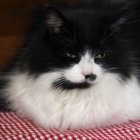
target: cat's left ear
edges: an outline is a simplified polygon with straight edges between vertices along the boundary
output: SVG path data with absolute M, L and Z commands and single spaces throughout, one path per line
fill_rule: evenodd
M 59 12 L 56 8 L 50 7 L 48 9 L 47 7 L 46 14 L 46 26 L 48 30 L 52 33 L 59 33 L 60 32 L 62 27 L 64 23 L 64 16 L 60 13 L 62 12 Z

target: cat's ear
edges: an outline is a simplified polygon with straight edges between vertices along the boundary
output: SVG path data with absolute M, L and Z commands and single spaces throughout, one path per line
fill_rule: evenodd
M 60 32 L 62 27 L 64 23 L 64 16 L 60 13 L 62 12 L 59 12 L 56 8 L 50 7 L 48 9 L 47 7 L 46 16 L 46 26 L 49 31 L 53 33 L 59 33 Z

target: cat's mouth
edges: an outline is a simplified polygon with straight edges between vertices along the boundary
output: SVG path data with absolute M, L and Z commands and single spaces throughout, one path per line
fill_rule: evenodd
M 53 87 L 62 89 L 66 90 L 79 89 L 86 89 L 90 87 L 91 85 L 92 84 L 86 81 L 81 82 L 77 83 L 74 83 L 70 81 L 65 78 L 61 78 L 57 80 L 53 83 Z

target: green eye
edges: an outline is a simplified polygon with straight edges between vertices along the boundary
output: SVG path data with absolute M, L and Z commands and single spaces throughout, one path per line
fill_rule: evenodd
M 66 55 L 67 57 L 75 59 L 73 58 L 76 58 L 76 55 L 72 54 L 67 52 Z
M 106 57 L 106 53 L 104 52 L 99 52 L 101 53 L 97 53 L 95 56 L 95 59 L 102 59 Z

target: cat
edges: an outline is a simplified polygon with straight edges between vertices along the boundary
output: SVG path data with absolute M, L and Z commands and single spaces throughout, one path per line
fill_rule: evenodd
M 92 4 L 89 4 L 88 8 L 80 6 L 78 8 L 60 9 L 55 7 L 47 6 L 39 9 L 35 16 L 36 17 L 31 28 L 16 64 L 7 77 L 7 83 L 2 91 L 9 103 L 12 110 L 15 111 L 22 116 L 30 119 L 41 127 L 48 128 L 75 129 L 100 127 L 127 122 L 132 120 L 136 120 L 140 119 L 140 72 L 139 62 L 140 58 L 140 21 L 139 2 L 134 0 L 133 2 L 125 1 L 119 3 L 104 0 L 98 2 L 92 1 Z

